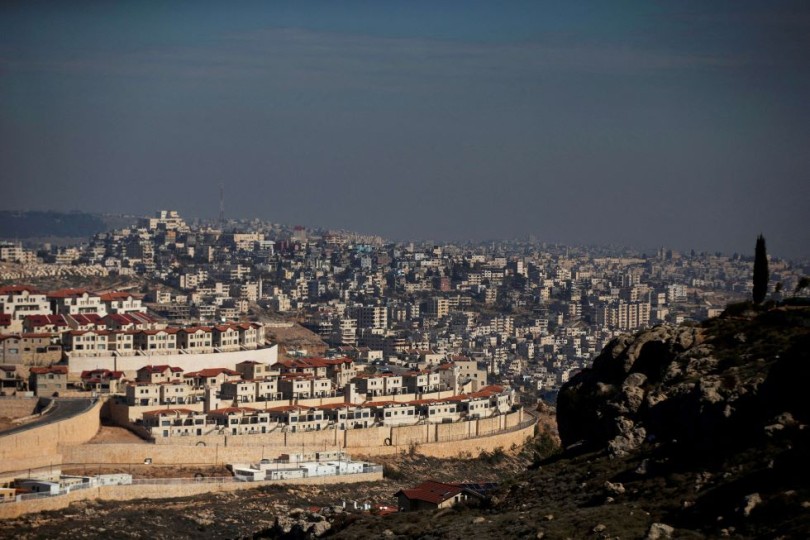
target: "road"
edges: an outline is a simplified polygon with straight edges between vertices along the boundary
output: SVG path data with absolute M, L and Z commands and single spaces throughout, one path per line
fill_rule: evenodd
M 50 411 L 34 421 L 0 432 L 0 438 L 52 423 L 64 420 L 83 412 L 90 408 L 94 403 L 96 399 L 88 398 L 54 398 L 55 402 Z

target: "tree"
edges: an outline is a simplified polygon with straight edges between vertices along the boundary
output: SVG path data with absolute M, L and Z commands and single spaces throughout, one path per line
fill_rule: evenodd
M 794 291 L 793 295 L 795 296 L 804 289 L 810 288 L 810 277 L 804 275 L 799 281 Z
M 757 239 L 756 243 L 754 264 L 753 271 L 753 303 L 758 304 L 763 302 L 766 296 L 767 292 L 769 277 L 768 265 L 765 241 L 764 237 L 760 234 Z

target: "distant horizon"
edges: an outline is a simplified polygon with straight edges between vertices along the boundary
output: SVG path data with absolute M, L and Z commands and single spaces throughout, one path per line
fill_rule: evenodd
M 700 251 L 750 252 L 760 231 L 766 235 L 769 251 L 792 259 L 810 257 L 810 13 L 808 1 L 635 3 L 457 0 L 264 2 L 247 0 L 236 6 L 208 0 L 77 2 L 0 2 L 0 161 L 3 165 L 1 209 L 71 208 L 120 214 L 143 213 L 167 200 L 184 215 L 218 216 L 220 185 L 225 189 L 225 215 L 272 216 L 272 221 L 362 231 L 390 238 L 513 238 L 531 234 L 569 245 L 672 245 Z
M 512 237 L 471 238 L 465 239 L 419 238 L 400 238 L 388 237 L 374 232 L 319 225 L 313 225 L 301 222 L 282 222 L 256 216 L 238 217 L 225 215 L 226 221 L 245 221 L 256 220 L 292 228 L 298 226 L 313 230 L 341 231 L 364 236 L 377 236 L 386 241 L 399 244 L 411 242 L 419 244 L 440 244 L 459 245 L 468 243 L 477 245 L 490 243 L 511 242 L 545 244 L 550 247 L 604 249 L 610 251 L 630 251 L 652 258 L 660 248 L 673 251 L 686 256 L 693 250 L 697 253 L 703 253 L 711 255 L 734 256 L 753 259 L 756 237 L 752 242 L 750 253 L 742 251 L 732 251 L 721 249 L 700 249 L 664 244 L 644 247 L 629 245 L 590 242 L 586 243 L 570 243 L 543 238 L 534 232 Z M 152 217 L 161 210 L 177 210 L 174 208 L 166 207 L 143 213 L 127 213 L 89 212 L 77 209 L 65 210 L 48 209 L 0 210 L 0 212 L 36 212 L 62 214 L 81 214 L 138 219 Z M 775 253 L 768 248 L 769 257 L 797 263 L 810 263 L 810 257 L 790 257 Z M 199 220 L 209 223 L 218 221 L 218 216 L 204 216 L 186 215 L 178 210 L 179 216 L 188 222 Z M 7 240 L 11 239 L 0 231 L 0 238 Z M 83 238 L 83 236 L 76 236 L 67 238 Z M 769 238 L 765 235 L 766 243 Z M 531 241 L 528 237 L 535 237 Z

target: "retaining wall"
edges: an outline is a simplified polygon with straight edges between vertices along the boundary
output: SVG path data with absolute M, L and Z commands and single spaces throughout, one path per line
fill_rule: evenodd
M 35 397 L 0 397 L 0 417 L 4 417 L 12 419 L 20 419 L 32 415 L 37 405 L 39 398 Z
M 51 458 L 59 453 L 59 447 L 67 445 L 80 445 L 86 443 L 96 435 L 100 426 L 100 410 L 103 402 L 99 400 L 86 411 L 68 419 L 32 428 L 16 433 L 0 437 L 0 472 L 8 470 L 6 462 L 19 462 L 35 458 L 47 457 Z
M 281 454 L 342 448 L 352 455 L 376 456 L 396 454 L 418 448 L 418 453 L 438 457 L 457 457 L 460 453 L 469 452 L 476 456 L 483 450 L 490 451 L 498 447 L 509 448 L 513 444 L 520 445 L 533 434 L 535 420 L 530 416 L 522 427 L 475 438 L 476 424 L 483 420 L 450 424 L 425 424 L 413 426 L 381 427 L 352 430 L 331 430 L 296 433 L 278 433 L 237 436 L 185 437 L 186 445 L 126 444 L 102 444 L 61 447 L 65 467 L 104 464 L 141 464 L 149 457 L 154 465 L 218 465 L 237 462 L 253 462 L 265 458 L 274 458 Z M 513 417 L 508 420 L 504 418 L 499 422 L 518 424 L 522 416 L 522 410 L 501 417 Z M 488 425 L 497 425 L 489 420 Z

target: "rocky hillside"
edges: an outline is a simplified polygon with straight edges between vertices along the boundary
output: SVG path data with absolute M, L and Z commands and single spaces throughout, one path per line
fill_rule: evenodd
M 784 306 L 761 312 L 744 310 L 695 326 L 663 326 L 612 341 L 591 367 L 575 376 L 560 392 L 557 409 L 558 430 L 566 451 L 513 478 L 486 507 L 445 510 L 421 515 L 401 514 L 357 522 L 336 535 L 341 538 L 373 538 L 381 535 L 405 538 L 523 537 L 528 538 L 810 538 L 810 498 L 808 406 L 804 397 L 810 374 L 810 308 Z
M 638 448 L 645 442 L 669 445 L 677 443 L 679 448 L 705 452 L 733 452 L 746 446 L 760 444 L 778 435 L 792 434 L 808 422 L 808 407 L 802 398 L 810 375 L 810 322 L 806 308 L 782 307 L 757 314 L 751 312 L 714 319 L 701 326 L 657 327 L 634 336 L 625 336 L 613 341 L 593 363 L 593 367 L 577 375 L 561 390 L 558 402 L 558 426 L 563 446 L 582 443 L 592 447 L 606 447 L 613 456 L 622 456 Z

